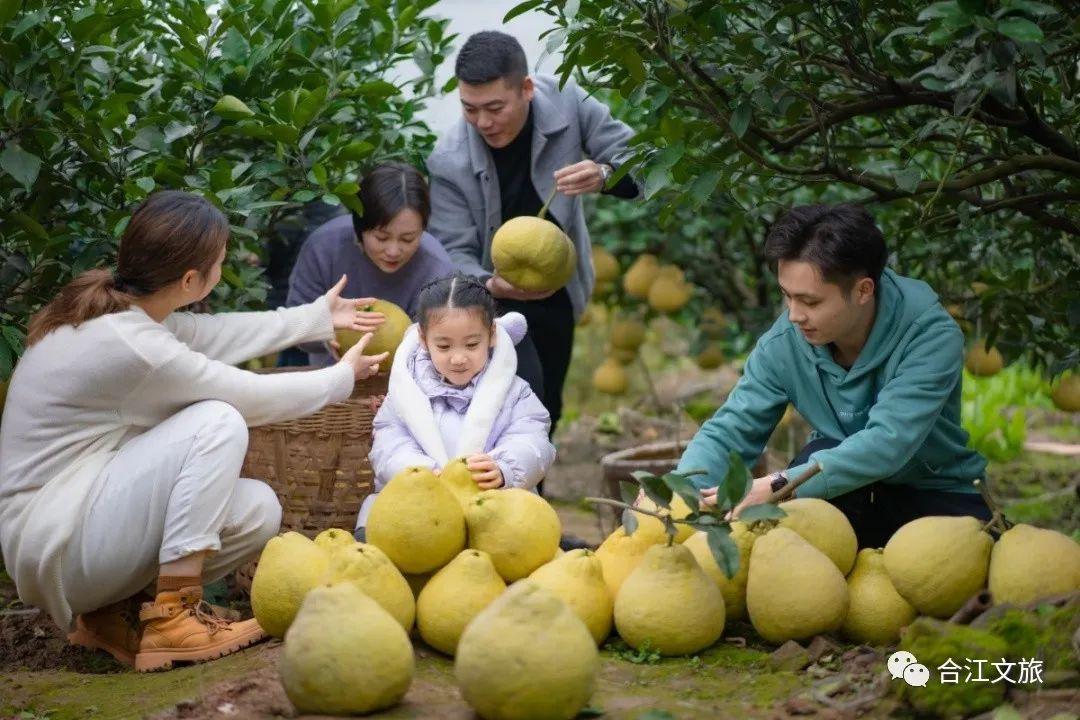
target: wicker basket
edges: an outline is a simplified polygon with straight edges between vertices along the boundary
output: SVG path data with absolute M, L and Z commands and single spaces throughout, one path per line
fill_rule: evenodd
M 248 449 L 240 475 L 265 481 L 274 489 L 282 506 L 282 531 L 296 531 L 311 537 L 326 529 L 336 527 L 352 529 L 364 498 L 373 490 L 373 473 L 368 457 L 372 442 L 372 428 L 378 397 L 387 394 L 388 371 L 356 383 L 352 395 L 345 401 L 331 404 L 308 416 L 289 421 L 250 428 Z M 248 590 L 256 567 L 254 561 L 236 570 L 237 584 Z M 256 370 L 263 373 L 300 372 L 312 369 L 300 367 Z

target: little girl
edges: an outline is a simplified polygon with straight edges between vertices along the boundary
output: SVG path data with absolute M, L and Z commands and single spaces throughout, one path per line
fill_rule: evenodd
M 516 375 L 517 360 L 514 345 L 523 338 L 527 330 L 525 318 L 517 312 L 495 319 L 495 300 L 479 279 L 460 273 L 433 281 L 421 289 L 417 303 L 417 323 L 410 327 L 395 355 L 387 395 L 374 420 L 374 438 L 370 458 L 374 472 L 376 493 L 399 472 L 414 465 L 440 470 L 453 458 L 464 457 L 480 489 L 507 487 L 534 488 L 554 462 L 555 449 L 549 440 L 550 415 L 526 382 Z M 366 499 L 358 517 L 357 537 L 361 538 L 374 493 Z

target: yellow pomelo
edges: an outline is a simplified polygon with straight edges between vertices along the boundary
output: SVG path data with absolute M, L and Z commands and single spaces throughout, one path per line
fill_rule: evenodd
M 314 538 L 314 543 L 318 546 L 329 552 L 338 547 L 347 547 L 356 544 L 354 537 L 349 531 L 338 528 L 331 528 L 321 532 Z
M 590 296 L 591 299 L 595 301 L 602 301 L 615 290 L 615 283 L 610 281 L 608 282 L 597 282 L 594 286 Z
M 656 256 L 649 254 L 641 254 L 629 267 L 623 277 L 623 286 L 626 293 L 631 296 L 641 299 L 647 299 L 650 288 L 660 273 L 660 266 Z
M 695 359 L 697 365 L 704 370 L 710 370 L 720 367 L 724 360 L 724 352 L 718 343 L 711 343 L 700 351 Z
M 1052 402 L 1059 409 L 1068 412 L 1080 412 L 1080 374 L 1074 373 L 1062 377 L 1054 386 L 1051 395 Z
M 464 699 L 484 720 L 569 720 L 577 716 L 592 696 L 600 663 L 596 645 L 585 624 L 567 605 L 550 591 L 528 580 L 516 583 L 478 614 L 467 626 L 459 641 L 455 661 L 455 675 Z
M 754 541 L 750 559 L 746 595 L 747 612 L 754 627 L 760 636 L 769 642 L 778 644 L 791 640 L 803 640 L 840 629 L 848 609 L 849 595 L 845 578 L 829 558 L 794 531 L 783 527 L 776 527 Z
M 382 550 L 401 572 L 414 574 L 429 572 L 445 565 L 465 547 L 466 533 L 464 514 L 458 500 L 430 469 L 417 467 L 408 468 L 392 478 L 378 495 L 372 505 L 366 529 L 366 541 Z
M 366 311 L 382 313 L 385 319 L 375 331 L 371 340 L 364 350 L 364 355 L 377 355 L 387 351 L 391 354 L 386 363 L 390 362 L 406 331 L 412 323 L 407 314 L 400 307 L 393 303 L 385 300 L 377 300 L 365 309 Z M 349 330 L 338 330 L 335 335 L 340 347 L 340 352 L 343 354 L 360 340 L 363 334 L 357 331 Z
M 657 512 L 663 515 L 670 515 L 674 520 L 684 519 L 691 513 L 691 509 L 679 495 L 673 495 L 670 512 L 666 509 L 659 509 L 657 505 L 647 497 L 642 499 L 636 506 L 648 511 Z M 655 543 L 666 543 L 666 531 L 662 520 L 643 513 L 637 512 L 635 514 L 639 524 L 634 534 L 642 533 L 647 536 L 655 537 Z M 682 543 L 694 533 L 694 528 L 686 524 L 676 523 L 675 543 Z
M 815 498 L 798 498 L 781 503 L 779 507 L 787 513 L 787 517 L 783 518 L 779 524 L 796 532 L 831 559 L 844 576 L 853 568 L 858 548 L 858 543 L 853 527 L 843 512 L 827 501 Z
M 519 216 L 507 220 L 496 232 L 492 239 L 491 256 L 496 273 L 518 288 L 527 291 L 552 291 L 564 287 L 574 274 L 577 258 L 575 245 L 558 226 L 547 220 L 531 216 Z
M 724 599 L 727 622 L 746 619 L 746 589 L 751 551 L 757 534 L 749 530 L 743 522 L 732 522 L 731 527 L 731 536 L 739 550 L 739 565 L 735 575 L 731 578 L 727 577 L 722 569 L 716 562 L 708 546 L 706 533 L 697 531 L 683 543 L 692 553 L 703 570 L 716 584 Z
M 251 606 L 256 619 L 261 627 L 272 636 L 281 638 L 293 621 L 306 594 L 321 582 L 329 562 L 329 553 L 308 538 L 296 532 L 288 532 L 269 540 L 261 553 L 251 589 Z
M 448 655 L 454 655 L 461 634 L 472 619 L 506 590 L 506 584 L 497 572 L 488 553 L 474 549 L 466 549 L 433 576 L 420 592 L 417 602 L 417 626 L 421 636 L 432 647 Z
M 302 714 L 336 715 L 365 714 L 388 708 L 400 702 L 409 688 L 415 669 L 413 648 L 405 630 L 385 609 L 350 583 L 342 583 L 330 586 L 320 586 L 309 592 L 286 636 L 280 664 L 280 674 L 285 693 Z
M 612 395 L 622 395 L 628 390 L 629 381 L 625 369 L 619 361 L 613 358 L 608 358 L 594 370 L 592 378 L 593 386 L 597 391 Z
M 628 318 L 615 321 L 611 327 L 610 342 L 611 346 L 619 349 L 636 351 L 644 343 L 646 329 L 644 324 L 636 319 Z
M 651 285 L 648 294 L 648 303 L 656 311 L 666 313 L 676 312 L 686 305 L 692 294 L 691 287 L 681 276 L 681 271 L 677 273 L 661 273 Z
M 897 591 L 922 614 L 944 619 L 951 617 L 966 601 L 985 587 L 993 542 L 989 534 L 982 530 L 983 522 L 973 517 L 926 516 L 909 522 L 895 532 L 884 548 L 885 567 Z
M 604 580 L 602 563 L 591 550 L 584 549 L 574 549 L 540 567 L 529 576 L 530 580 L 551 591 L 568 605 L 573 612 L 585 623 L 597 644 L 601 645 L 610 633 L 613 620 L 613 598 Z
M 355 543 L 348 547 L 340 547 L 331 552 L 329 563 L 324 579 L 324 584 L 335 584 L 341 582 L 349 582 L 377 602 L 395 618 L 407 632 L 412 629 L 416 611 L 414 596 L 407 581 L 386 555 L 376 546 L 364 543 Z
M 642 561 L 623 583 L 614 603 L 614 621 L 620 637 L 632 647 L 641 647 L 646 643 L 662 655 L 691 655 L 710 646 L 722 635 L 725 621 L 724 601 L 719 588 L 701 569 L 690 550 L 680 545 L 655 545 L 647 551 Z
M 899 640 L 901 629 L 910 624 L 917 617 L 917 612 L 895 589 L 885 568 L 881 549 L 865 548 L 858 553 L 854 567 L 847 579 L 850 601 L 848 610 L 842 629 L 844 635 L 855 642 L 873 645 L 891 645 Z
M 986 348 L 985 340 L 978 340 L 972 346 L 965 357 L 965 367 L 975 376 L 991 376 L 997 374 L 1004 366 L 1004 360 L 1002 355 L 996 347 Z
M 715 336 L 719 335 L 726 329 L 728 322 L 724 314 L 719 308 L 713 307 L 709 307 L 702 312 L 702 316 L 699 323 L 699 329 L 708 336 Z
M 591 251 L 596 283 L 612 283 L 618 278 L 620 271 L 619 263 L 615 256 L 609 251 L 601 246 L 593 244 Z
M 609 344 L 606 348 L 606 356 L 616 361 L 621 365 L 625 366 L 631 364 L 638 356 L 638 351 L 636 350 L 617 348 Z
M 603 576 L 612 597 L 616 597 L 622 584 L 629 575 L 640 563 L 648 549 L 655 544 L 662 542 L 666 543 L 666 536 L 662 537 L 637 533 L 627 536 L 624 528 L 620 526 L 604 540 L 595 553 L 603 568 Z
M 442 469 L 439 478 L 461 504 L 463 510 L 480 491 L 464 458 L 455 458 Z
M 469 546 L 487 552 L 500 575 L 508 582 L 523 578 L 540 566 L 552 559 L 558 547 L 561 531 L 561 524 L 555 510 L 536 493 L 520 488 L 507 488 L 483 491 L 472 500 L 465 512 L 468 528 Z
M 1080 546 L 1071 538 L 1057 531 L 1039 528 L 1026 524 L 1018 524 L 1001 535 L 991 553 L 988 578 L 990 591 L 995 603 L 1026 604 L 1036 600 L 1080 590 Z

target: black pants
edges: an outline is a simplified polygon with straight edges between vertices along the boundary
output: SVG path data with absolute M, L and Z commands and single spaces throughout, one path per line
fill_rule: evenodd
M 554 431 L 562 413 L 562 392 L 570 362 L 573 343 L 575 323 L 571 301 L 565 287 L 546 299 L 537 301 L 499 300 L 500 313 L 515 311 L 524 315 L 528 323 L 528 335 L 517 347 L 518 361 L 518 375 L 528 382 L 551 416 L 551 435 Z
M 875 482 L 829 500 L 829 502 L 844 512 L 854 528 L 860 548 L 882 548 L 897 529 L 916 518 L 933 515 L 944 516 L 969 516 L 989 520 L 993 515 L 980 494 L 916 489 L 906 485 L 895 485 Z M 839 445 L 839 441 L 827 438 L 820 438 L 807 444 L 792 461 L 789 468 L 806 463 L 812 453 Z

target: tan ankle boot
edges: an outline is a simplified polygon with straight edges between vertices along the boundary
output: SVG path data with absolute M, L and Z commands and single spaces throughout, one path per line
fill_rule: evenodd
M 154 602 L 143 604 L 139 619 L 143 622 L 143 631 L 138 653 L 134 660 L 135 669 L 141 672 L 170 669 L 175 662 L 199 662 L 218 658 L 230 654 L 264 639 L 266 634 L 254 619 L 237 622 L 228 621 L 216 615 L 208 604 L 202 601 L 202 587 L 188 587 L 176 592 L 160 592 Z
M 94 649 L 100 649 L 107 652 L 120 662 L 130 666 L 134 664 L 135 656 L 139 649 L 140 639 L 140 626 L 138 614 L 138 600 L 130 598 L 109 605 L 89 613 L 79 615 L 76 619 L 76 629 L 68 635 L 68 639 L 72 644 Z

